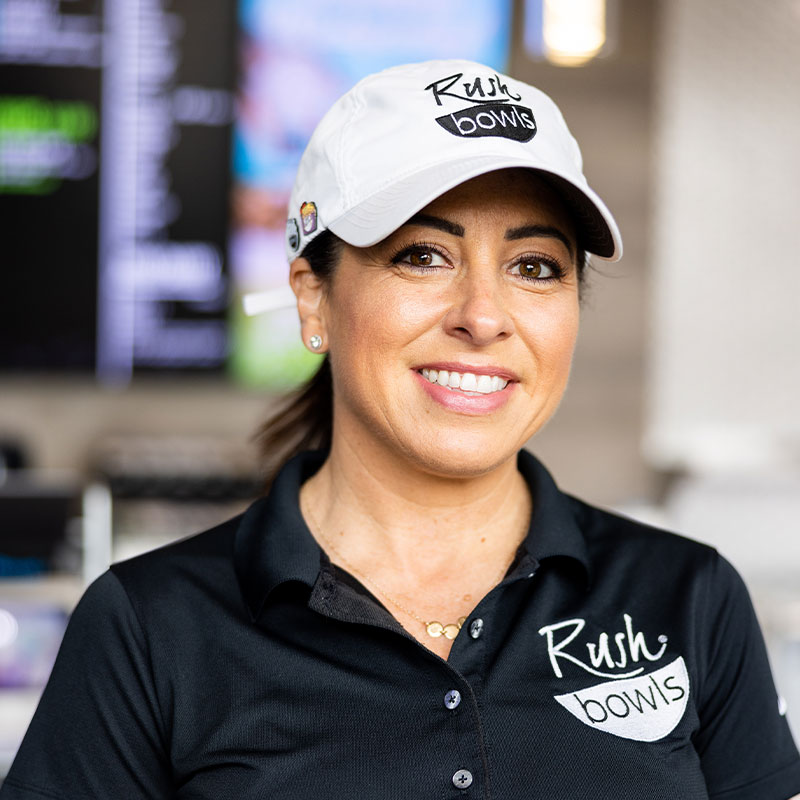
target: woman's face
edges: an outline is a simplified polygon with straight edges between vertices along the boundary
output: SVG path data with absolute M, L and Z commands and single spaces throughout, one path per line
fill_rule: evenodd
M 573 223 L 556 194 L 534 174 L 521 170 L 504 170 L 477 177 L 442 195 L 381 243 L 365 249 L 346 246 L 319 309 L 334 379 L 334 442 L 341 439 L 364 454 L 364 447 L 405 461 L 436 475 L 463 476 L 483 474 L 508 461 L 553 414 L 566 387 L 579 319 L 576 241 Z

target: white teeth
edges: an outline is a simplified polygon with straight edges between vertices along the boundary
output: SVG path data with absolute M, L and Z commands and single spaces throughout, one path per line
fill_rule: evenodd
M 429 381 L 451 389 L 459 389 L 464 392 L 488 394 L 500 391 L 506 387 L 508 381 L 497 376 L 477 375 L 470 373 L 462 374 L 445 370 L 426 369 L 421 370 L 422 375 Z
M 467 373 L 462 376 L 461 380 L 460 387 L 463 391 L 477 391 L 477 379 L 475 375 L 471 373 Z M 452 381 L 452 373 L 451 375 L 451 383 Z
M 477 380 L 476 390 L 481 393 L 487 394 L 492 392 L 492 377 L 487 375 L 480 375 Z M 462 388 L 464 388 L 463 383 L 462 384 Z

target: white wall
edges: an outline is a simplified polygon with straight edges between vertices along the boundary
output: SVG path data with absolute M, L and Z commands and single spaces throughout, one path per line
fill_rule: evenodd
M 800 357 L 800 272 L 797 262 L 800 205 L 800 5 L 794 0 L 701 0 L 672 0 L 662 3 L 656 78 L 655 156 L 657 164 L 652 227 L 652 341 L 645 443 L 651 460 L 660 467 L 698 469 L 759 468 L 767 463 L 800 466 Z
M 800 733 L 800 432 L 800 271 L 797 256 L 800 212 L 800 4 L 795 0 L 665 0 L 661 5 L 655 84 L 654 151 L 655 165 L 652 213 L 650 346 L 646 392 L 644 449 L 652 466 L 684 473 L 671 487 L 661 511 L 666 524 L 715 546 L 737 566 L 749 585 L 768 640 L 777 682 L 787 699 L 796 732 Z

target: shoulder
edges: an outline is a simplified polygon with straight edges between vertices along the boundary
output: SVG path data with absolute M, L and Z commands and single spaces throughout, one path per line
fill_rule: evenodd
M 207 568 L 209 563 L 218 564 L 229 559 L 233 551 L 235 536 L 243 515 L 238 515 L 212 528 L 175 541 L 166 545 L 112 565 L 111 570 L 123 582 L 139 579 L 155 571 L 172 570 L 183 567 L 192 569 Z
M 639 592 L 657 596 L 673 609 L 681 609 L 713 619 L 723 604 L 748 616 L 751 605 L 748 591 L 740 575 L 727 559 L 713 547 L 681 534 L 647 524 L 567 496 L 585 540 L 595 585 L 616 585 L 632 595 Z
M 734 572 L 730 566 L 715 548 L 684 535 L 638 521 L 629 517 L 592 505 L 567 494 L 567 499 L 583 534 L 593 562 L 602 564 L 609 560 L 638 563 L 642 569 L 651 566 L 664 570 L 682 571 L 686 569 Z
M 239 604 L 240 598 L 234 565 L 235 540 L 243 515 L 239 515 L 212 528 L 127 560 L 113 564 L 109 571 L 110 575 L 121 587 L 139 617 L 172 616 L 179 619 L 186 613 L 201 613 L 204 605 L 218 606 L 220 602 Z
M 720 557 L 715 549 L 678 534 L 655 527 L 586 502 L 560 489 L 544 466 L 530 453 L 521 450 L 518 460 L 519 468 L 530 487 L 534 508 L 530 532 L 535 535 L 539 545 L 531 543 L 531 551 L 536 557 L 543 554 L 573 556 L 582 562 L 590 576 L 603 579 L 608 583 L 619 582 L 646 583 L 651 575 L 675 574 L 687 569 L 696 571 L 712 564 Z

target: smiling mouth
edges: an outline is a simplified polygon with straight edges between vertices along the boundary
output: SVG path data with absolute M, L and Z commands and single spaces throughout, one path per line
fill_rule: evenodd
M 508 381 L 498 376 L 478 375 L 471 373 L 461 373 L 453 371 L 429 369 L 425 368 L 419 371 L 425 379 L 430 382 L 454 391 L 459 391 L 467 394 L 486 395 L 502 391 L 507 386 Z

